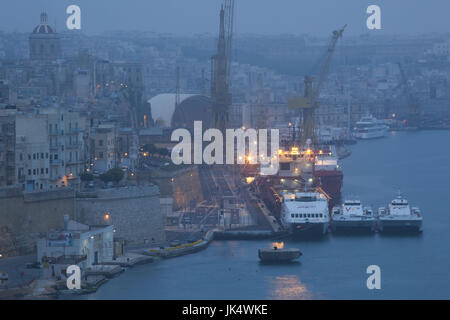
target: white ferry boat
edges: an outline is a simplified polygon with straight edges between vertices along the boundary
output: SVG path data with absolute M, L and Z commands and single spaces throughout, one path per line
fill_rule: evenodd
M 387 131 L 388 127 L 383 123 L 371 115 L 367 115 L 357 122 L 354 131 L 354 137 L 358 139 L 369 139 L 380 138 L 384 137 Z
M 387 229 L 407 229 L 416 230 L 420 232 L 422 231 L 422 221 L 423 219 L 419 208 L 410 206 L 407 200 L 403 198 L 399 195 L 386 207 L 379 208 L 378 213 L 378 225 L 379 231 L 383 232 Z
M 376 228 L 376 219 L 371 209 L 367 207 L 363 207 L 360 200 L 347 200 L 340 206 L 333 208 L 332 222 L 331 223 L 332 231 L 335 231 L 339 229 L 365 229 L 374 232 Z
M 283 227 L 294 235 L 305 234 L 311 234 L 322 235 L 327 233 L 330 220 L 330 217 L 327 198 L 322 192 L 297 192 L 295 193 L 283 193 L 283 199 L 281 213 L 281 220 Z

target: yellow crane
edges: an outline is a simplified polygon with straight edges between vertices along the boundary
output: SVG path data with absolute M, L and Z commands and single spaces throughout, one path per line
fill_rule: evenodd
M 314 143 L 316 142 L 315 131 L 315 118 L 314 120 L 315 110 L 318 106 L 318 99 L 325 79 L 328 73 L 331 60 L 335 50 L 337 42 L 342 36 L 347 25 L 345 25 L 340 29 L 333 31 L 331 40 L 328 46 L 325 55 L 325 59 L 320 66 L 317 83 L 313 86 L 314 78 L 310 75 L 305 76 L 304 80 L 305 84 L 304 97 L 299 97 L 289 100 L 288 105 L 290 109 L 297 109 L 302 110 L 302 119 L 303 121 L 299 129 L 299 134 L 300 142 L 303 146 L 309 138 Z

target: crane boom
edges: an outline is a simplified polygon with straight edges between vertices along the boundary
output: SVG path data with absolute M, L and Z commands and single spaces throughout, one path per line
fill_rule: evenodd
M 347 25 L 344 25 L 341 29 L 333 31 L 331 40 L 328 46 L 325 60 L 320 69 L 319 75 L 318 79 L 317 84 L 314 89 L 313 102 L 317 100 L 319 96 L 324 82 L 329 70 L 330 63 L 336 48 L 337 42 L 342 36 L 344 32 Z
M 318 100 L 323 84 L 328 73 L 330 64 L 338 41 L 342 36 L 347 25 L 345 25 L 340 29 L 333 31 L 331 40 L 327 48 L 325 59 L 322 63 L 318 75 L 318 80 L 315 86 L 313 86 L 313 77 L 309 75 L 305 76 L 305 92 L 303 97 L 299 97 L 289 100 L 289 109 L 302 109 L 302 113 L 303 119 L 302 128 L 299 128 L 301 143 L 305 144 L 308 139 L 312 139 L 315 143 L 315 120 L 314 118 L 315 110 L 318 106 Z

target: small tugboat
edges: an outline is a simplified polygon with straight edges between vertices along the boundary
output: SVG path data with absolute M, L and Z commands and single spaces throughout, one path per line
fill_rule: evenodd
M 285 249 L 283 242 L 279 243 L 272 243 L 272 249 L 259 249 L 258 252 L 259 257 L 262 262 L 289 262 L 293 260 L 298 259 L 302 254 L 299 249 L 293 248 Z
M 386 207 L 379 208 L 378 213 L 379 216 L 378 221 L 378 226 L 380 233 L 388 229 L 403 229 L 416 231 L 421 232 L 422 230 L 422 221 L 423 219 L 419 208 L 415 207 L 410 207 L 409 202 L 400 195 L 399 195 Z
M 376 220 L 372 210 L 367 207 L 363 207 L 360 200 L 346 200 L 341 206 L 333 208 L 333 214 L 331 226 L 333 232 L 339 229 L 353 229 L 351 230 L 360 229 L 366 229 L 372 232 L 374 232 L 376 228 Z

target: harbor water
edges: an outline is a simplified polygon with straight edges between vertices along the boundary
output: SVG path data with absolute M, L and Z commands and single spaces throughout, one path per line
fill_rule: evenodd
M 285 247 L 298 247 L 303 254 L 298 263 L 279 265 L 260 264 L 258 257 L 258 248 L 269 248 L 271 240 L 245 241 L 215 241 L 205 250 L 194 254 L 134 267 L 119 277 L 109 281 L 96 292 L 80 298 L 87 299 L 450 299 L 450 256 L 447 248 L 450 243 L 450 217 L 448 188 L 450 181 L 450 131 L 429 131 L 425 132 L 393 132 L 383 139 L 361 141 L 351 147 L 352 155 L 341 162 L 344 172 L 343 196 L 360 199 L 375 210 L 380 206 L 384 206 L 397 195 L 399 189 L 412 205 L 420 206 L 424 219 L 423 233 L 418 235 L 371 234 L 367 235 L 331 234 L 319 240 L 298 241 L 284 239 Z M 369 265 L 378 265 L 381 270 L 381 290 L 369 290 L 365 284 L 369 275 L 365 272 Z

